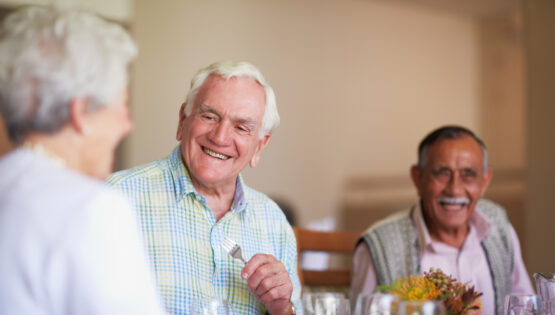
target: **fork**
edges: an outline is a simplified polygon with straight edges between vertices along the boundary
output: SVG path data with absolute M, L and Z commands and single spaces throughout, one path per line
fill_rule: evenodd
M 242 255 L 241 249 L 239 245 L 233 240 L 226 237 L 224 237 L 224 239 L 220 245 L 229 255 L 236 259 L 242 260 L 241 261 L 245 264 L 247 263 L 246 262 Z

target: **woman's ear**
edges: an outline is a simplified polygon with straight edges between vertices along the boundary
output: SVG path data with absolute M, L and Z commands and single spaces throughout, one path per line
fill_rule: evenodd
M 81 98 L 75 98 L 70 101 L 69 108 L 69 122 L 71 126 L 78 134 L 87 135 L 90 131 L 90 127 L 89 127 L 86 119 L 88 110 L 88 100 Z

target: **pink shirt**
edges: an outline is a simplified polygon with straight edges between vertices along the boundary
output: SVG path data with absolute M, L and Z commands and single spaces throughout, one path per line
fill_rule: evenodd
M 487 260 L 485 253 L 480 243 L 483 238 L 488 235 L 490 224 L 489 220 L 476 210 L 470 220 L 470 231 L 460 249 L 432 240 L 425 224 L 420 206 L 416 205 L 411 212 L 411 219 L 415 222 L 419 241 L 421 270 L 428 271 L 430 267 L 439 268 L 447 274 L 451 275 L 461 282 L 473 284 L 477 291 L 484 293 L 481 299 L 482 305 L 482 315 L 495 314 L 495 301 L 493 285 Z M 353 261 L 353 270 L 350 295 L 351 302 L 354 303 L 359 292 L 373 292 L 377 281 L 368 247 L 361 243 L 355 250 Z M 512 226 L 510 226 L 510 233 L 514 248 L 514 268 L 512 276 L 512 293 L 530 294 L 534 293 L 529 277 L 523 262 L 518 238 Z

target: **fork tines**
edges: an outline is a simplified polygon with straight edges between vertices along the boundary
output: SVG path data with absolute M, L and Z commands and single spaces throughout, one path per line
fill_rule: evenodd
M 241 260 L 242 262 L 246 264 L 246 262 L 242 256 L 241 249 L 239 245 L 233 240 L 226 237 L 224 237 L 224 239 L 221 244 L 221 247 L 230 255 L 234 258 L 237 259 Z

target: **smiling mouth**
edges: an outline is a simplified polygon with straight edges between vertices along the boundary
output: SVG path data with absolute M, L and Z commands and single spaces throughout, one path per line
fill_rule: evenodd
M 226 160 L 230 158 L 230 157 L 213 151 L 205 147 L 202 147 L 203 152 L 212 157 L 217 158 L 221 160 Z
M 448 210 L 460 210 L 469 205 L 470 201 L 468 198 L 463 197 L 459 197 L 457 198 L 440 198 L 438 199 L 438 203 L 444 208 Z

